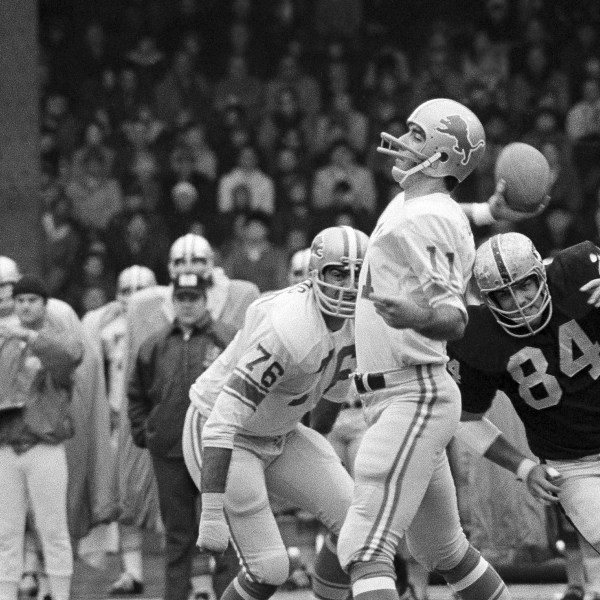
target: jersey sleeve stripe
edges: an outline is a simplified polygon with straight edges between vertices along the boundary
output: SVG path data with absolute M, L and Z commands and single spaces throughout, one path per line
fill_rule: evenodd
M 247 377 L 245 378 L 234 372 L 230 377 L 225 388 L 229 390 L 233 393 L 238 394 L 245 398 L 254 404 L 254 406 L 258 406 L 266 396 L 266 392 L 257 387 L 255 383 Z
M 227 395 L 240 402 L 249 408 L 254 412 L 256 411 L 256 405 L 240 394 L 228 386 L 224 386 L 222 392 Z
M 270 393 L 268 389 L 253 378 L 246 372 L 236 367 L 234 370 L 234 374 L 237 374 L 238 376 L 254 386 L 258 390 L 265 394 Z
M 245 371 L 236 367 L 233 371 L 238 377 L 240 377 L 253 385 L 257 390 L 261 391 L 265 395 L 269 393 L 269 390 L 263 385 L 259 383 Z

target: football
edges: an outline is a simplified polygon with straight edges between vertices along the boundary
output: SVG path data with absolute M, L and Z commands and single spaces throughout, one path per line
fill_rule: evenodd
M 550 181 L 550 168 L 547 160 L 541 152 L 529 144 L 514 141 L 503 148 L 498 157 L 495 168 L 495 180 L 504 179 L 506 183 L 506 188 L 504 193 L 507 203 L 512 209 L 522 212 L 531 212 L 535 211 L 548 193 Z

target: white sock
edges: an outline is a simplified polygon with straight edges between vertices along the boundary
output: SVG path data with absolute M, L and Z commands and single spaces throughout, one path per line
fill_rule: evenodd
M 124 569 L 129 574 L 135 579 L 140 582 L 143 582 L 143 575 L 142 554 L 141 550 L 128 550 L 123 553 L 122 558 Z
M 49 579 L 48 575 L 44 572 L 38 572 L 38 585 L 39 583 L 38 592 L 38 597 L 43 598 L 48 595 L 51 595 L 51 591 L 50 586 Z
M 586 542 L 583 551 L 583 561 L 587 584 L 587 591 L 600 594 L 600 555 L 590 546 Z
M 201 592 L 207 592 L 210 598 L 215 598 L 215 594 L 213 586 L 213 579 L 212 574 L 207 574 L 203 575 L 192 576 L 191 581 L 192 587 L 194 594 Z

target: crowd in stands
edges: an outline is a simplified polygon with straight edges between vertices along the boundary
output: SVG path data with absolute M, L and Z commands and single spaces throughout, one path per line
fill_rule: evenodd
M 40 106 L 42 178 L 41 193 L 45 272 L 51 295 L 68 301 L 80 315 L 113 299 L 116 274 L 134 263 L 152 268 L 160 285 L 168 282 L 167 253 L 171 242 L 188 231 L 203 234 L 219 252 L 221 264 L 231 277 L 253 280 L 262 291 L 284 287 L 287 262 L 294 251 L 306 247 L 317 230 L 332 224 L 350 224 L 369 233 L 379 212 L 399 190 L 389 175 L 389 163 L 375 152 L 381 131 L 402 135 L 411 109 L 428 98 L 453 97 L 473 109 L 484 124 L 489 145 L 481 166 L 457 192 L 458 200 L 485 201 L 494 189 L 494 164 L 499 152 L 509 141 L 526 141 L 542 151 L 552 167 L 551 207 L 541 216 L 521 226 L 544 255 L 585 238 L 600 243 L 600 4 L 595 0 L 464 0 L 455 2 L 406 0 L 114 0 L 75 10 L 77 3 L 40 0 Z

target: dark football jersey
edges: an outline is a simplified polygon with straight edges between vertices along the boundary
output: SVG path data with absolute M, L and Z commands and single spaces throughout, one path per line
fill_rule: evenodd
M 588 294 L 578 290 L 586 282 L 600 277 L 600 249 L 590 242 L 584 242 L 560 252 L 547 268 L 548 282 L 554 310 L 550 322 L 541 332 L 526 338 L 513 338 L 502 329 L 486 306 L 469 306 L 469 322 L 463 339 L 448 344 L 450 359 L 448 369 L 454 376 L 461 390 L 464 411 L 480 413 L 489 409 L 498 389 L 507 395 L 524 424 L 530 448 L 539 458 L 572 459 L 600 452 L 600 311 L 587 303 Z

